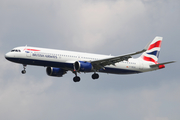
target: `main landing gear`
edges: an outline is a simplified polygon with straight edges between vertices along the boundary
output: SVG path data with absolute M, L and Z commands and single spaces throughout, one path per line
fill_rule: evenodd
M 74 82 L 79 82 L 80 81 L 80 77 L 78 75 L 77 77 L 77 72 L 74 72 L 75 76 L 73 79 Z
M 77 76 L 77 72 L 72 72 L 76 75 L 75 76 L 73 79 L 74 82 L 80 82 L 80 78 L 81 77 Z M 99 78 L 99 74 L 95 73 L 92 75 L 92 79 L 94 80 Z
M 99 74 L 95 73 L 92 75 L 92 79 L 94 79 L 94 80 L 99 78 Z
M 26 66 L 28 65 L 23 64 L 23 70 L 20 72 L 23 74 L 27 73 L 26 72 Z
M 75 76 L 73 79 L 74 82 L 79 82 L 80 81 L 80 77 L 79 76 Z

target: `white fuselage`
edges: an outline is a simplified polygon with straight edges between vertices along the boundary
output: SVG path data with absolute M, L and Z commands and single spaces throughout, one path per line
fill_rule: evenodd
M 77 61 L 84 61 L 91 62 L 91 61 L 103 59 L 113 57 L 113 56 L 95 54 L 79 52 L 67 51 L 61 50 L 49 49 L 33 47 L 18 47 L 13 49 L 14 51 L 9 52 L 5 55 L 6 59 L 10 60 L 10 61 L 26 65 L 33 65 L 49 67 L 55 67 L 73 71 L 75 69 L 74 68 L 73 64 Z M 128 61 L 124 61 L 126 60 L 117 63 L 113 65 L 109 65 L 104 67 L 104 69 L 100 69 L 99 72 L 109 73 L 118 74 L 129 74 L 138 73 L 155 70 L 156 68 L 153 69 L 148 66 L 153 63 L 142 61 L 142 60 L 137 58 L 137 59 L 130 58 Z

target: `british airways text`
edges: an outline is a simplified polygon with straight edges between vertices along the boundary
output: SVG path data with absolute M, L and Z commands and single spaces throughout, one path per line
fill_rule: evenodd
M 37 53 L 39 54 L 33 53 L 32 56 L 39 57 L 54 58 L 57 59 L 57 56 L 53 55 L 47 55 L 41 54 Z

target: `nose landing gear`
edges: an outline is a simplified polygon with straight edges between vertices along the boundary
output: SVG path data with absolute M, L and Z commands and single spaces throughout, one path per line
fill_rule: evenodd
M 25 69 L 20 72 L 23 74 L 27 73 L 26 72 L 26 66 L 28 65 L 23 64 L 23 69 Z

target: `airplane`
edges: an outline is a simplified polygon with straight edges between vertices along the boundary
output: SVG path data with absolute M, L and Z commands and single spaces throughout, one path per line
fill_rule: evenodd
M 68 51 L 62 50 L 50 49 L 35 47 L 25 46 L 21 47 L 17 47 L 11 50 L 10 52 L 6 53 L 5 58 L 10 61 L 13 62 L 18 63 L 23 65 L 22 75 L 26 73 L 26 66 L 29 65 L 42 66 L 46 67 L 46 71 L 47 75 L 57 77 L 61 77 L 69 71 L 70 71 L 76 75 L 73 79 L 74 82 L 80 82 L 80 77 L 76 74 L 81 72 L 86 73 L 93 72 L 92 77 L 94 80 L 99 78 L 99 74 L 97 72 L 107 73 L 114 74 L 135 74 L 140 73 L 157 70 L 160 69 L 165 68 L 165 64 L 174 63 L 175 61 L 160 63 L 158 63 L 158 61 L 162 40 L 164 38 L 156 36 L 153 41 L 148 44 L 143 50 L 136 52 L 128 54 L 116 56 L 87 53 L 81 52 Z M 134 55 L 140 54 L 141 52 L 141 56 L 137 58 L 132 58 L 133 54 Z

